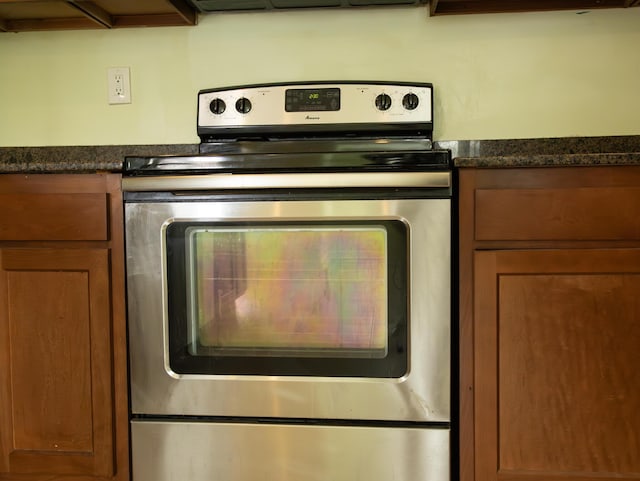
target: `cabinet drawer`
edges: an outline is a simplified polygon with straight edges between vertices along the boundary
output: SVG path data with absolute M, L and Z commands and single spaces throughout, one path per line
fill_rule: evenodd
M 0 241 L 77 240 L 108 240 L 108 210 L 107 195 L 102 193 L 47 194 L 20 193 L 0 194 Z
M 475 239 L 479 241 L 502 240 L 530 240 L 640 240 L 640 187 L 585 187 L 581 188 L 500 189 L 479 189 L 475 191 Z

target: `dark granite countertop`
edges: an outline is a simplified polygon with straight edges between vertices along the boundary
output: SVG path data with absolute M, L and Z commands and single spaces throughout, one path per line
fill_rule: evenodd
M 640 165 L 640 136 L 609 136 L 605 137 L 576 137 L 533 139 L 461 141 L 448 141 L 436 142 L 436 147 L 451 149 L 454 159 L 454 165 L 461 168 L 468 167 L 493 168 L 510 167 L 582 166 L 605 165 Z
M 610 165 L 640 165 L 640 136 L 614 136 L 610 137 L 580 137 L 502 140 L 436 141 L 434 147 L 451 149 L 456 167 L 473 167 L 490 168 L 513 167 L 568 166 Z M 193 155 L 198 153 L 198 144 L 172 144 L 168 145 L 142 145 L 31 147 L 0 147 L 0 173 L 54 173 L 121 172 L 124 156 Z
M 103 172 L 121 172 L 123 161 L 126 156 L 181 155 L 193 155 L 198 153 L 198 144 L 174 144 L 172 145 L 137 145 L 45 147 L 8 147 L 0 148 L 0 173 L 80 173 Z

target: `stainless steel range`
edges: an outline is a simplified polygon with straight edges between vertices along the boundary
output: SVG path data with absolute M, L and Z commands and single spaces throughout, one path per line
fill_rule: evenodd
M 236 481 L 383 481 L 445 481 L 450 478 L 451 214 L 451 169 L 449 152 L 432 149 L 432 85 L 376 82 L 320 82 L 258 85 L 206 90 L 198 94 L 198 133 L 201 139 L 200 156 L 127 158 L 124 173 L 131 384 L 133 481 L 157 481 L 226 479 Z

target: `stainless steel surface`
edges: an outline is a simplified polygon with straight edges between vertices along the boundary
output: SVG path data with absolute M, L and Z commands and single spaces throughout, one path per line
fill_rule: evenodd
M 224 189 L 292 188 L 371 188 L 378 187 L 409 188 L 414 187 L 437 188 L 446 188 L 451 186 L 451 172 L 384 172 L 380 173 L 368 172 L 340 173 L 317 173 L 265 174 L 241 174 L 227 173 L 223 174 L 135 177 L 125 177 L 122 181 L 122 187 L 124 191 L 146 192 L 161 191 L 192 191 Z
M 255 202 L 190 202 L 126 203 L 125 209 L 127 255 L 128 309 L 130 332 L 132 413 L 137 414 L 198 415 L 414 421 L 450 421 L 450 259 L 451 201 L 447 199 L 332 200 Z M 409 374 L 399 379 L 227 376 L 179 376 L 169 370 L 167 358 L 167 331 L 164 228 L 173 220 L 262 220 L 399 219 L 408 224 L 410 260 L 409 327 L 410 333 Z
M 131 395 L 132 472 L 134 481 L 208 481 L 215 479 L 238 481 L 448 481 L 450 477 L 451 215 L 452 180 L 449 150 L 432 150 L 433 108 L 431 84 L 400 82 L 318 82 L 251 85 L 203 90 L 198 93 L 197 132 L 201 140 L 200 155 L 143 157 L 128 157 L 124 164 L 125 218 Z M 391 220 L 403 222 L 408 236 L 395 222 L 386 244 L 390 250 L 387 267 L 396 274 L 383 275 L 389 294 L 381 307 L 369 301 L 369 287 L 358 287 L 358 302 L 389 314 L 385 365 L 379 371 L 367 369 L 379 360 L 314 358 L 323 369 L 303 363 L 310 351 L 300 342 L 283 354 L 252 358 L 234 353 L 240 364 L 224 363 L 223 356 L 184 354 L 190 329 L 168 315 L 181 317 L 195 302 L 189 296 L 189 275 L 174 265 L 183 261 L 182 238 L 196 224 L 203 227 L 263 225 L 281 221 L 287 225 L 369 225 Z M 221 289 L 199 286 L 199 291 L 210 301 Z M 169 362 L 169 329 L 173 367 L 180 373 L 224 372 L 233 374 L 177 374 Z M 217 315 L 199 315 L 201 319 L 219 326 Z M 315 302 L 315 297 L 296 283 L 296 289 Z M 291 301 L 279 301 L 287 316 Z M 421 0 L 386 0 L 392 3 L 414 3 Z M 282 321 L 281 311 L 270 317 Z M 197 358 L 198 364 L 180 362 Z
M 211 92 L 205 91 L 198 94 L 198 127 L 224 127 L 259 126 L 359 124 L 366 123 L 407 123 L 432 121 L 432 86 L 421 84 L 412 85 L 388 83 L 309 83 L 304 84 L 264 85 L 222 89 Z M 285 96 L 288 89 L 339 89 L 341 95 L 339 109 L 334 111 L 313 111 L 291 112 L 285 111 Z M 388 110 L 380 110 L 376 108 L 376 97 L 382 94 L 389 95 L 392 104 Z M 417 106 L 411 110 L 403 107 L 403 97 L 408 94 L 416 95 L 418 99 Z M 235 106 L 239 99 L 247 99 L 251 105 L 250 112 L 240 113 Z M 213 113 L 210 107 L 211 102 L 218 99 L 224 102 L 225 107 L 222 113 Z
M 153 422 L 134 422 L 132 424 L 132 472 L 134 481 L 172 481 L 176 480 L 201 481 L 221 480 L 226 481 L 444 481 L 449 480 L 449 431 L 445 429 L 404 428 L 400 427 L 323 426 L 301 425 Z
M 391 138 L 385 137 L 381 134 L 373 138 L 349 138 L 329 139 L 321 138 L 317 139 L 307 138 L 303 140 L 273 140 L 260 142 L 252 141 L 223 141 L 202 143 L 199 147 L 201 153 L 230 154 L 301 154 L 301 147 L 305 153 L 352 152 L 424 152 L 433 149 L 433 143 L 430 139 L 422 138 L 395 137 Z
M 422 172 L 450 170 L 450 151 L 442 149 L 433 150 L 429 139 L 416 139 L 361 138 L 355 139 L 278 140 L 274 139 L 267 141 L 219 141 L 200 144 L 200 155 L 142 157 L 130 156 L 125 158 L 124 169 L 125 177 L 142 175 L 147 176 L 170 174 L 174 175 L 236 173 L 299 173 L 330 172 L 334 173 L 355 172 Z

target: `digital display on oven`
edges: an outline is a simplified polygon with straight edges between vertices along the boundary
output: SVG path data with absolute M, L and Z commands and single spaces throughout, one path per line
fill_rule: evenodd
M 340 88 L 316 88 L 314 89 L 287 89 L 285 95 L 285 112 L 303 112 L 326 111 L 336 111 L 340 110 Z

